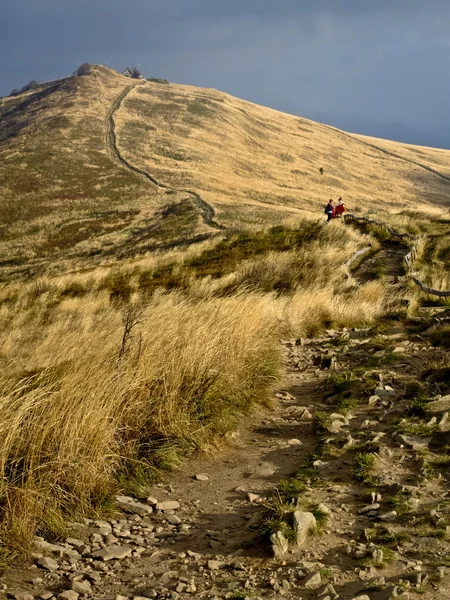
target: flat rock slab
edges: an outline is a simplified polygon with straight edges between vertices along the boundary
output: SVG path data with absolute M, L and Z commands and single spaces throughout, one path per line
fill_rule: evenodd
M 450 411 L 450 394 L 440 399 L 429 403 L 426 406 L 426 410 L 427 414 L 434 415 L 438 415 Z
M 116 499 L 119 506 L 122 510 L 128 513 L 135 514 L 142 517 L 146 516 L 152 513 L 153 509 L 149 505 L 141 503 L 136 501 L 132 498 L 127 496 L 117 496 Z
M 416 436 L 411 436 L 400 434 L 396 437 L 398 441 L 405 446 L 414 450 L 420 450 L 427 449 L 432 439 L 430 436 L 425 438 Z
M 175 510 L 180 508 L 180 503 L 177 501 L 169 501 L 171 500 L 167 501 L 160 502 L 156 505 L 156 509 L 159 510 L 163 511 L 168 510 Z
M 227 563 L 222 561 L 212 560 L 208 560 L 208 568 L 211 570 L 219 570 L 223 569 L 227 567 Z
M 105 562 L 110 560 L 119 559 L 117 560 L 123 559 L 127 557 L 131 554 L 132 550 L 130 546 L 125 545 L 123 546 L 111 546 L 91 553 L 90 557 L 95 559 L 99 559 Z

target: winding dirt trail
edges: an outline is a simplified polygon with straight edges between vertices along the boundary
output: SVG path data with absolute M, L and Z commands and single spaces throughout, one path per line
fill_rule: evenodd
M 136 506 L 119 499 L 123 510 L 107 521 L 75 524 L 65 544 L 42 550 L 57 559 L 55 565 L 35 567 L 11 573 L 4 579 L 5 593 L 17 600 L 50 599 L 70 590 L 93 598 L 113 600 L 173 599 L 238 600 L 278 599 L 295 600 L 420 600 L 440 600 L 450 597 L 450 582 L 446 572 L 450 547 L 445 535 L 434 535 L 441 521 L 450 520 L 450 478 L 443 467 L 436 476 L 429 476 L 425 448 L 430 438 L 424 438 L 428 416 L 421 425 L 422 433 L 399 438 L 399 423 L 411 401 L 407 391 L 425 364 L 449 363 L 449 352 L 433 349 L 425 337 L 409 331 L 400 321 L 380 333 L 370 329 L 330 331 L 311 339 L 282 341 L 287 375 L 270 408 L 260 409 L 220 446 L 185 463 L 181 470 L 147 491 Z M 301 510 L 320 503 L 331 513 L 321 536 L 312 535 L 299 547 L 292 546 L 283 559 L 272 559 L 269 542 L 258 537 L 267 507 L 278 497 L 272 493 L 281 481 L 309 464 L 304 488 L 296 501 Z M 330 363 L 346 381 L 354 382 L 348 406 L 334 393 L 323 387 L 330 374 Z M 354 468 L 360 454 L 372 456 L 374 484 L 354 479 Z M 386 275 L 398 275 L 403 257 L 395 245 L 385 251 L 389 264 Z M 423 317 L 428 328 L 430 318 L 442 318 L 442 312 L 432 310 Z M 96 552 L 116 554 L 111 560 L 94 558 Z M 152 513 L 148 506 L 160 502 Z M 391 282 L 396 291 L 402 282 Z M 64 595 L 59 600 L 78 600 Z
M 212 206 L 205 201 L 198 193 L 192 190 L 181 188 L 174 188 L 158 180 L 147 171 L 137 167 L 124 158 L 119 149 L 117 141 L 117 134 L 114 116 L 120 109 L 124 100 L 137 85 L 131 85 L 124 89 L 117 97 L 112 104 L 107 117 L 106 138 L 106 144 L 109 156 L 123 167 L 137 175 L 143 180 L 157 187 L 171 191 L 186 193 L 191 201 L 199 211 L 205 224 L 210 227 L 217 230 L 225 230 L 224 226 L 218 223 L 215 219 L 215 212 Z

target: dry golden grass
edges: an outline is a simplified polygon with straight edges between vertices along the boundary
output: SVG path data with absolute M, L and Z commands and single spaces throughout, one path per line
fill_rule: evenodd
M 140 495 L 158 469 L 175 466 L 183 454 L 193 451 L 234 427 L 239 417 L 257 403 L 267 401 L 282 375 L 279 339 L 283 336 L 305 336 L 334 325 L 370 325 L 386 307 L 385 290 L 379 282 L 353 288 L 341 265 L 366 239 L 355 231 L 335 223 L 336 227 L 321 227 L 318 239 L 308 238 L 297 251 L 273 252 L 239 262 L 235 271 L 213 280 L 209 277 L 192 279 L 186 290 L 167 293 L 162 289 L 149 296 L 141 292 L 131 264 L 127 266 L 134 288 L 127 302 L 112 302 L 102 271 L 2 286 L 1 293 L 0 324 L 3 334 L 0 344 L 2 373 L 0 401 L 0 501 L 2 508 L 1 536 L 10 550 L 24 551 L 37 531 L 53 537 L 64 533 L 64 519 L 103 510 L 113 492 L 122 488 Z M 67 296 L 65 291 L 76 283 L 84 285 L 82 295 Z M 161 264 L 140 262 L 135 269 L 160 268 Z M 124 322 L 132 325 L 124 339 Z M 296 270 L 298 282 L 292 282 L 291 271 Z M 283 285 L 275 291 L 264 292 L 275 289 L 274 279 Z M 306 226 L 305 235 L 315 229 Z
M 118 147 L 130 164 L 146 171 L 165 187 L 157 187 L 119 164 L 107 147 L 107 119 L 116 98 L 134 82 L 105 67 L 95 67 L 90 74 L 4 100 L 0 106 L 0 175 L 3 184 L 0 193 L 0 262 L 4 279 L 32 274 L 53 274 L 107 264 L 166 245 L 215 232 L 202 221 L 200 210 L 186 190 L 199 194 L 217 212 L 217 220 L 227 227 L 276 225 L 288 218 L 310 218 L 321 214 L 327 198 L 343 196 L 351 210 L 381 209 L 388 212 L 448 205 L 449 181 L 428 169 L 433 169 L 446 176 L 450 169 L 450 152 L 362 138 L 310 121 L 252 104 L 213 90 L 148 82 L 137 83 L 115 114 Z M 387 149 L 401 158 L 385 153 Z

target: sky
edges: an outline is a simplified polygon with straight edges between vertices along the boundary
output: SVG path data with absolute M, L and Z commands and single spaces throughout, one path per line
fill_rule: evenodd
M 166 78 L 173 82 L 215 88 L 248 100 L 294 114 L 320 120 L 365 133 L 391 133 L 391 137 L 413 136 L 412 142 L 450 146 L 450 0 L 65 0 L 4 0 L 0 15 L 0 95 L 7 95 L 12 88 L 20 88 L 32 79 L 43 81 L 71 74 L 82 63 L 104 64 L 119 70 L 137 62 L 145 76 Z

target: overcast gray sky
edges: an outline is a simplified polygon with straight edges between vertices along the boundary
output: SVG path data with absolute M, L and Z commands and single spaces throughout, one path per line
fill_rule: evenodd
M 450 0 L 43 0 L 4 0 L 0 16 L 0 94 L 7 94 L 12 88 L 21 87 L 31 79 L 46 80 L 69 74 L 82 62 L 101 63 L 122 70 L 128 63 L 137 62 L 146 76 L 163 77 L 175 82 L 216 88 L 255 102 L 299 115 L 347 119 L 357 127 L 368 119 L 386 124 L 398 124 L 420 132 L 439 134 L 439 130 L 446 127 L 450 147 Z

